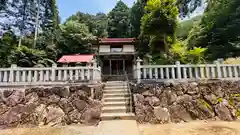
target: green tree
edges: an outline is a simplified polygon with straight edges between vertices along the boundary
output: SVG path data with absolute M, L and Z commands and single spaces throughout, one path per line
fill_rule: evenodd
M 56 3 L 56 0 L 49 0 L 44 3 L 43 4 L 45 8 L 44 13 L 44 17 L 42 18 L 43 22 L 42 20 L 42 26 L 43 30 L 48 29 L 52 30 L 53 31 L 59 28 L 59 26 L 60 20 L 58 15 L 59 13 Z
M 189 34 L 189 33 L 195 24 L 199 23 L 201 20 L 201 16 L 197 16 L 195 17 L 194 17 L 189 20 L 182 21 L 178 26 L 176 32 L 177 39 L 178 38 L 182 40 L 188 39 L 187 38 Z
M 102 13 L 97 13 L 94 17 L 94 21 L 96 25 L 95 26 L 93 29 L 92 33 L 93 35 L 101 38 L 106 37 L 108 37 L 107 28 L 107 18 L 106 14 Z
M 57 47 L 59 52 L 58 55 L 60 56 L 68 54 L 88 53 L 92 51 L 90 49 L 88 44 L 95 40 L 95 37 L 89 32 L 89 28 L 84 24 L 83 23 L 79 23 L 76 21 L 69 21 L 65 23 L 65 24 L 60 26 L 61 30 L 61 36 L 58 40 L 58 42 Z
M 207 1 L 203 0 L 177 0 L 176 3 L 177 7 L 178 5 L 179 13 L 180 13 L 179 16 L 181 18 L 183 18 L 194 12 L 198 7 L 202 6 L 204 2 L 208 2 L 212 0 L 205 0 Z
M 42 67 L 50 66 L 54 63 L 53 61 L 49 59 L 44 50 L 40 50 L 34 49 L 29 48 L 23 45 L 19 47 L 14 49 L 11 51 L 11 55 L 8 56 L 8 63 L 15 64 L 22 67 L 31 67 L 35 66 Z
M 17 46 L 17 42 L 16 37 L 12 31 L 7 31 L 9 32 L 4 33 L 1 39 L 0 40 L 0 65 L 1 65 L 0 67 L 7 67 L 11 64 L 8 63 L 7 55 L 8 57 L 10 53 L 11 55 L 11 51 Z
M 86 14 L 81 12 L 77 12 L 77 13 L 71 16 L 67 19 L 65 23 L 67 23 L 69 21 L 78 21 L 76 22 L 81 23 L 87 25 L 90 33 L 91 33 L 95 36 L 100 37 L 107 37 L 108 33 L 107 35 L 107 16 L 103 13 L 98 13 L 95 15 Z
M 0 11 L 5 9 L 6 8 L 7 0 L 1 0 L 0 3 Z
M 131 34 L 129 34 L 133 37 L 139 38 L 137 37 L 140 35 L 141 31 L 140 26 L 141 28 L 141 18 L 143 17 L 144 13 L 144 8 L 146 5 L 146 4 L 145 0 L 137 0 L 133 5 L 131 9 L 130 16 L 131 30 Z
M 20 36 L 14 36 L 16 38 L 9 38 L 14 41 L 8 42 L 2 38 L 1 45 L 2 50 L 8 53 L 1 55 L 2 59 L 1 64 L 5 66 L 9 65 L 12 61 L 14 63 L 21 64 L 18 66 L 25 66 L 26 64 L 19 62 L 22 57 L 19 56 L 25 56 L 27 52 L 29 55 L 32 51 L 34 55 L 43 54 L 35 52 L 43 52 L 48 55 L 49 58 L 55 60 L 56 58 L 56 52 L 55 50 L 53 54 L 48 48 L 53 48 L 56 50 L 57 33 L 56 31 L 58 28 L 59 21 L 58 12 L 56 5 L 56 0 L 47 0 L 49 1 L 43 0 L 6 0 L 4 4 L 4 8 L 0 12 L 0 16 L 4 18 L 0 24 L 3 31 L 0 31 L 4 33 L 7 30 L 14 31 L 14 33 L 20 33 Z M 29 60 L 28 63 L 34 63 L 32 64 L 28 64 L 29 67 L 36 63 L 34 57 L 29 57 L 24 60 Z M 20 42 L 17 44 L 24 46 L 22 47 L 16 48 L 17 41 Z M 38 41 L 38 35 L 41 37 Z M 30 50 L 34 47 L 35 49 Z M 36 61 L 38 62 L 43 62 L 41 61 Z M 49 63 L 48 61 L 45 65 Z M 3 2 L 5 1 L 0 1 Z
M 178 10 L 175 4 L 175 0 L 148 0 L 147 4 L 145 8 L 146 12 L 142 18 L 141 23 L 141 36 L 146 35 L 150 36 L 150 40 L 149 45 L 153 54 L 158 54 L 165 50 L 165 52 L 168 52 L 169 46 L 170 44 L 175 42 L 175 34 L 177 26 L 177 22 Z
M 180 61 L 182 63 L 188 64 L 186 63 L 197 64 L 204 63 L 205 61 L 205 56 L 204 56 L 207 49 L 205 48 L 198 47 L 194 47 L 194 48 L 189 50 L 186 43 L 181 41 L 176 41 L 178 42 L 174 43 L 170 49 L 170 59 L 167 59 L 171 62 Z
M 240 33 L 238 30 L 240 27 L 240 1 L 236 0 L 220 0 L 216 1 L 212 0 L 209 4 L 205 12 L 201 22 L 198 27 L 199 28 L 194 30 L 190 33 L 188 41 L 191 47 L 192 46 L 196 46 L 207 47 L 209 52 L 208 55 L 209 59 L 213 60 L 218 58 L 222 58 L 233 57 L 239 56 L 240 52 L 240 48 L 238 44 L 239 40 Z
M 130 31 L 130 17 L 129 12 L 130 14 L 130 10 L 127 6 L 123 1 L 119 0 L 114 8 L 109 12 L 108 17 L 108 27 L 107 29 L 109 37 L 114 38 L 120 38 L 129 37 Z

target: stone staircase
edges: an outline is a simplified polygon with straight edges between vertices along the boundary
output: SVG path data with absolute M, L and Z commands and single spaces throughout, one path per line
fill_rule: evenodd
M 101 119 L 104 120 L 131 120 L 135 119 L 135 115 L 134 114 L 130 108 L 130 98 L 131 100 L 130 96 L 131 96 L 128 90 L 127 83 L 128 82 L 120 81 L 112 81 L 110 82 L 106 82 L 105 85 L 106 85 L 104 91 L 103 99 L 104 101 L 101 115 Z

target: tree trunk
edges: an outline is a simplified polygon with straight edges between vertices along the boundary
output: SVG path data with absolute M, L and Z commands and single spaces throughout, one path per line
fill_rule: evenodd
M 39 0 L 37 0 L 37 13 L 36 18 L 35 31 L 34 41 L 33 48 L 37 47 L 36 46 L 38 33 L 39 19 L 39 14 L 40 10 L 39 12 L 40 8 L 40 5 Z

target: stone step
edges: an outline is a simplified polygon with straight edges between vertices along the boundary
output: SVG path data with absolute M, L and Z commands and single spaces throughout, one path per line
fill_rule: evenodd
M 104 97 L 104 102 L 125 102 L 129 100 L 129 97 Z
M 130 108 L 124 105 L 122 106 L 104 106 L 102 109 L 102 113 L 126 113 L 130 111 L 129 109 Z
M 102 113 L 101 116 L 101 120 L 135 120 L 135 115 L 132 113 Z
M 127 82 L 125 81 L 108 81 L 110 82 L 105 82 L 105 84 L 110 84 L 108 85 L 115 84 L 127 84 Z
M 108 90 L 120 89 L 124 89 L 123 90 L 127 89 L 127 86 L 113 86 L 115 87 L 109 86 L 105 86 L 105 88 L 103 89 Z
M 125 82 L 127 81 L 108 81 L 105 83 L 120 83 Z
M 109 85 L 114 84 L 127 84 L 127 82 L 125 81 L 121 81 L 123 82 L 105 82 L 105 84 L 111 84 Z
M 123 93 L 106 93 L 102 96 L 104 96 L 104 98 L 109 97 L 128 97 L 131 95 L 129 93 L 125 92 Z
M 106 82 L 103 84 L 110 85 L 114 85 L 127 84 L 127 82 Z
M 116 89 L 118 90 L 103 90 L 104 94 L 107 93 L 124 93 L 128 92 L 127 88 L 126 90 L 122 90 Z
M 129 102 L 123 101 L 119 101 L 121 102 L 104 102 L 103 106 L 129 106 Z

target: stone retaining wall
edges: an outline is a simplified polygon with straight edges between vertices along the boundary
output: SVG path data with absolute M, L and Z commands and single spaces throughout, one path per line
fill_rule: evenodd
M 0 91 L 0 128 L 25 127 L 31 127 L 45 125 L 52 126 L 67 125 L 76 123 L 87 124 L 97 124 L 100 119 L 101 110 L 102 106 L 101 101 L 103 94 L 103 85 L 99 84 L 93 88 L 95 92 L 91 92 L 91 88 L 85 85 L 79 86 L 66 87 L 36 88 L 32 88 L 26 89 L 22 91 L 18 90 L 4 90 Z
M 193 120 L 216 120 L 233 121 L 240 118 L 240 81 L 217 81 L 219 82 L 200 83 L 192 82 L 194 83 L 171 84 L 166 85 L 160 84 L 146 84 L 132 85 L 132 90 L 134 94 L 134 103 L 136 116 L 138 123 L 154 123 L 185 122 Z

